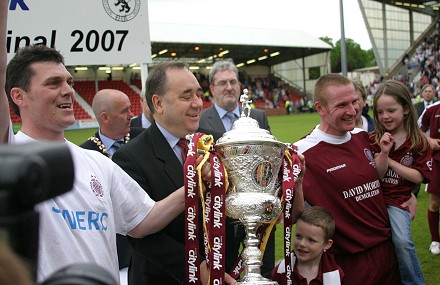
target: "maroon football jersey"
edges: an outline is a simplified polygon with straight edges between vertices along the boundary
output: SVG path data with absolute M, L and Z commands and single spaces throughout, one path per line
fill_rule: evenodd
M 401 208 L 400 205 L 411 198 L 411 194 L 414 189 L 416 184 L 403 178 L 392 169 L 388 168 L 387 172 L 381 182 L 381 185 L 386 204 Z M 425 153 L 421 155 L 416 151 L 409 151 L 411 143 L 408 139 L 397 149 L 392 149 L 389 154 L 390 158 L 403 165 L 418 170 L 424 178 L 423 183 L 428 183 L 431 178 L 431 164 L 432 158 L 431 151 L 429 148 Z M 380 146 L 376 144 L 373 145 L 374 152 L 380 153 Z M 375 137 L 371 135 L 371 141 L 375 142 Z
M 430 134 L 430 137 L 433 138 L 440 139 L 440 101 L 439 101 L 427 107 L 422 115 L 421 120 L 421 128 L 424 132 L 425 131 L 429 130 Z M 432 153 L 433 160 L 434 159 L 440 161 L 440 151 L 436 151 Z
M 327 134 L 316 128 L 311 134 L 294 144 L 299 147 L 299 152 L 304 154 L 306 162 L 306 170 L 303 185 L 304 198 L 307 203 L 313 206 L 320 206 L 329 210 L 335 219 L 336 225 L 335 233 L 333 238 L 334 242 L 330 252 L 342 255 L 358 253 L 372 248 L 390 239 L 391 233 L 387 211 L 375 166 L 374 159 L 367 133 L 363 131 L 355 134 L 349 133 L 343 137 L 338 137 Z

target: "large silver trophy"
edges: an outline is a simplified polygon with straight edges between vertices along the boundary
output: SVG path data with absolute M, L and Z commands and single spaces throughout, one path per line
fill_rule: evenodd
M 215 144 L 215 148 L 218 152 L 226 169 L 232 185 L 226 197 L 226 214 L 230 217 L 237 219 L 244 224 L 246 232 L 245 247 L 242 253 L 244 264 L 244 275 L 238 284 L 243 285 L 275 285 L 279 283 L 263 277 L 260 272 L 262 254 L 259 248 L 259 240 L 256 234 L 258 226 L 263 223 L 269 223 L 279 215 L 282 209 L 281 201 L 277 196 L 276 182 L 286 147 L 284 143 L 278 141 L 266 130 L 260 129 L 257 121 L 249 117 L 251 111 L 246 88 L 240 99 L 242 103 L 242 111 L 241 118 L 234 122 L 232 130 L 224 134 Z

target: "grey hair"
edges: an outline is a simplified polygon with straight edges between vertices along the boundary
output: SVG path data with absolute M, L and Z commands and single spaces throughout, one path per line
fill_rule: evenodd
M 236 75 L 237 79 L 237 81 L 239 76 L 237 67 L 235 65 L 232 61 L 228 61 L 224 60 L 223 61 L 219 61 L 215 62 L 211 69 L 209 73 L 209 82 L 212 86 L 214 83 L 214 77 L 217 72 L 226 71 L 226 70 L 234 72 Z

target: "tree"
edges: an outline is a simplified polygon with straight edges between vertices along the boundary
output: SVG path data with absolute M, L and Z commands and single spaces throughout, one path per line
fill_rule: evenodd
M 328 37 L 321 37 L 319 38 L 328 44 L 333 48 L 334 48 L 333 39 Z
M 355 42 L 351 39 L 347 38 L 346 41 L 347 63 L 347 70 L 352 71 L 355 69 L 369 67 L 377 65 L 375 59 L 372 49 L 367 51 L 362 49 L 359 44 Z M 320 38 L 334 47 L 331 51 L 331 66 L 332 72 L 341 72 L 341 44 L 339 39 L 334 46 L 331 38 L 325 37 Z

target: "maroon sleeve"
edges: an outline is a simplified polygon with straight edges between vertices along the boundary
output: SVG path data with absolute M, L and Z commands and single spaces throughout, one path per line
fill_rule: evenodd
M 432 173 L 431 174 L 432 156 L 432 152 L 430 148 L 429 148 L 421 155 L 416 156 L 415 160 L 413 163 L 412 168 L 418 170 L 422 175 L 424 179 L 423 182 L 425 184 L 430 182 Z

